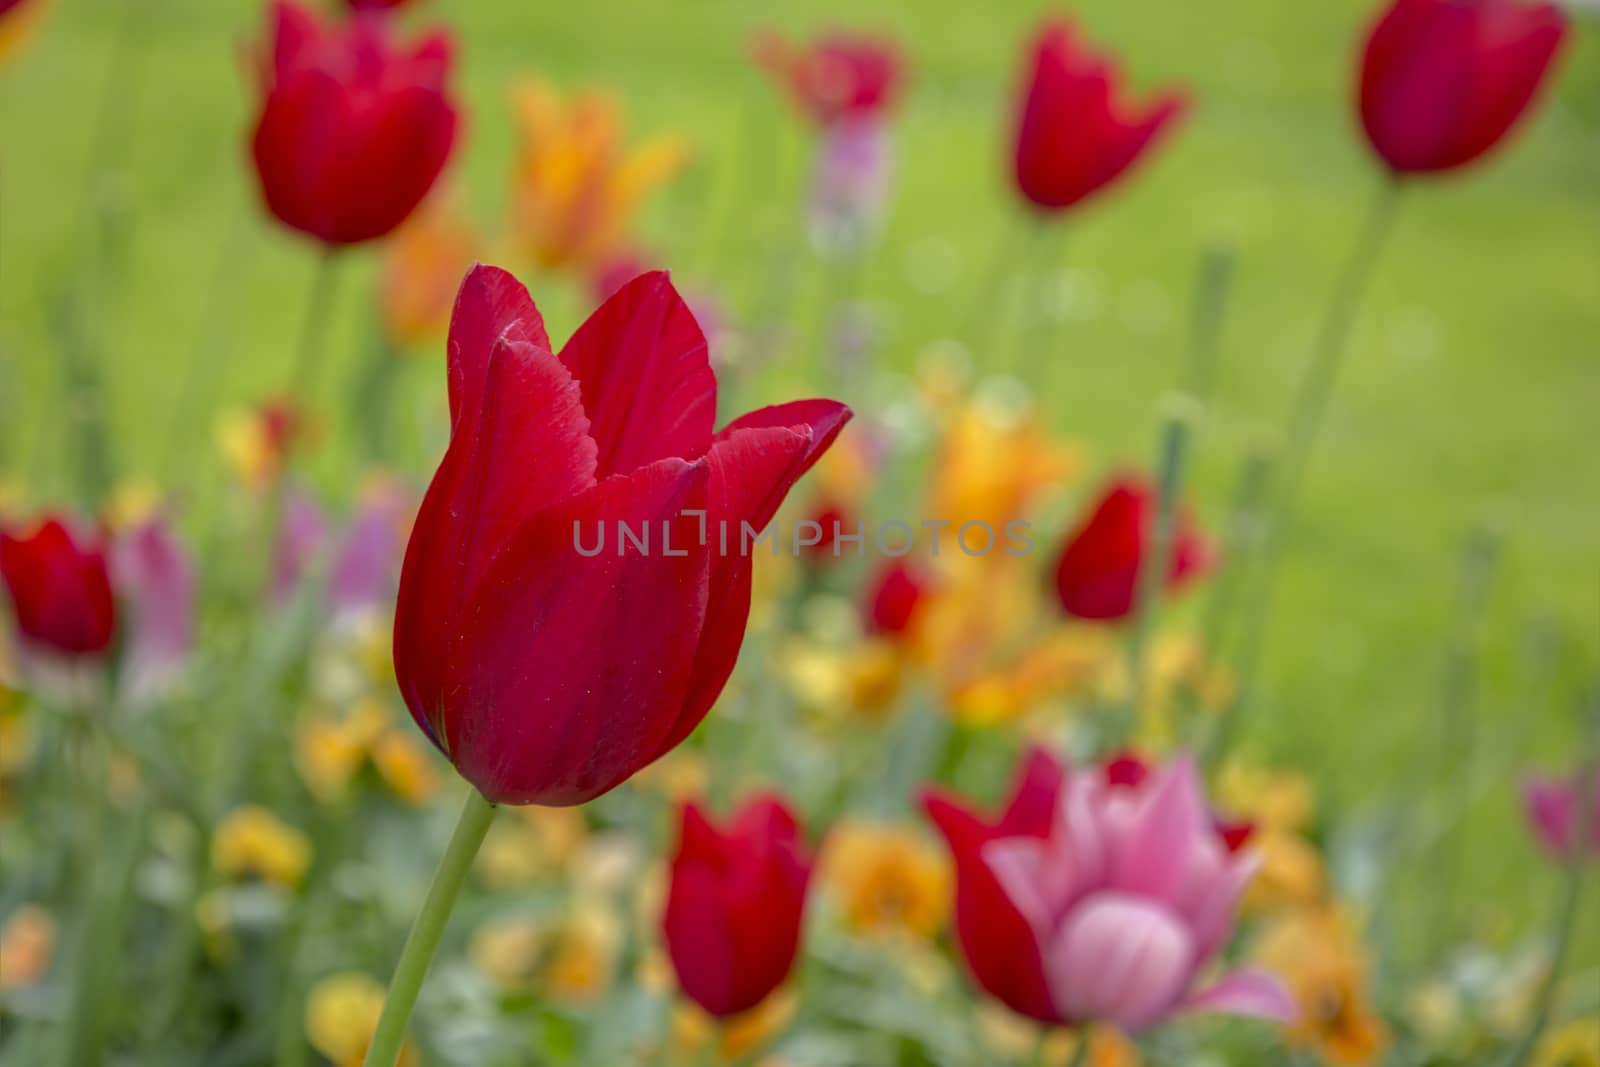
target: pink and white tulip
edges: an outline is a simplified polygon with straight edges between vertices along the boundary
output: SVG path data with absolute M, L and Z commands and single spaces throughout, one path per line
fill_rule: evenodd
M 1201 977 L 1233 932 L 1238 900 L 1258 865 L 1250 851 L 1231 852 L 1217 832 L 1193 761 L 1181 757 L 1135 788 L 1112 786 L 1101 774 L 1071 774 L 1062 791 L 1051 832 L 1047 838 L 1004 838 L 987 844 L 983 855 L 1012 903 L 1027 920 L 1037 941 L 1049 990 L 1062 1019 L 1071 1024 L 1102 1022 L 1136 1034 L 1179 1014 L 1216 1012 L 1289 1022 L 1298 1014 L 1293 1000 L 1275 978 L 1257 970 L 1240 970 L 1205 983 Z

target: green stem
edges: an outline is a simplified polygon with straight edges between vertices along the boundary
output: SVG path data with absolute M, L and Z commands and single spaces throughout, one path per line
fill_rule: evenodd
M 1068 1067 L 1085 1067 L 1090 1061 L 1090 1055 L 1092 1047 L 1092 1033 L 1089 1025 L 1085 1024 L 1079 1027 L 1078 1038 L 1072 1059 Z M 1036 1057 L 1036 1063 L 1042 1065 L 1045 1043 L 1043 1036 Z
M 1311 361 L 1301 382 L 1286 427 L 1276 495 L 1264 531 L 1264 544 L 1239 663 L 1239 685 L 1234 708 L 1229 708 L 1230 742 L 1237 730 L 1237 721 L 1251 702 L 1270 620 L 1271 608 L 1287 528 L 1292 522 L 1300 486 L 1325 415 L 1342 359 L 1381 251 L 1392 228 L 1402 188 L 1398 181 L 1386 181 L 1372 202 L 1355 247 L 1340 276 L 1314 342 Z M 1219 748 L 1212 756 L 1219 759 L 1225 752 Z
M 1177 503 L 1186 465 L 1189 440 L 1202 412 L 1199 402 L 1188 394 L 1178 394 L 1169 401 L 1163 414 L 1158 459 L 1158 493 L 1152 534 L 1147 550 L 1143 553 L 1136 582 L 1132 629 L 1129 636 L 1128 656 L 1130 692 L 1126 726 L 1136 723 L 1142 696 L 1145 652 L 1160 604 L 1162 590 L 1171 568 L 1175 543 Z
M 1591 741 L 1589 760 L 1577 776 L 1578 801 L 1573 854 L 1569 860 L 1556 916 L 1552 925 L 1553 956 L 1538 995 L 1528 1029 L 1504 1061 L 1506 1067 L 1527 1067 L 1553 1014 L 1555 997 L 1562 971 L 1571 952 L 1582 902 L 1586 865 L 1589 859 L 1590 819 L 1595 806 L 1592 799 L 1596 789 L 1600 787 L 1600 757 L 1594 750 L 1600 746 Z
M 307 396 L 316 379 L 317 365 L 323 349 L 336 288 L 338 255 L 336 246 L 326 246 L 321 253 L 312 276 L 312 286 L 288 384 L 291 397 L 298 401 Z
M 1215 382 L 1221 347 L 1221 337 L 1234 270 L 1235 252 L 1231 243 L 1219 241 L 1208 247 L 1201 259 L 1187 347 L 1184 389 L 1203 403 L 1208 400 Z
M 457 896 L 465 880 L 469 868 L 491 824 L 497 808 L 473 788 L 468 794 L 459 821 L 403 948 L 393 976 L 374 1037 L 365 1057 L 364 1067 L 393 1067 L 399 1057 L 411 1013 Z

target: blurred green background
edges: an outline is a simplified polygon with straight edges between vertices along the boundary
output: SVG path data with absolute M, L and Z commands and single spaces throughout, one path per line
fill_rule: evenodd
M 1505 527 L 1508 548 L 1491 594 L 1479 697 L 1485 793 L 1472 819 L 1480 842 L 1520 838 L 1505 773 L 1521 755 L 1566 763 L 1576 734 L 1574 678 L 1593 670 L 1600 609 L 1600 474 L 1594 431 L 1600 360 L 1600 35 L 1590 22 L 1573 37 L 1548 102 L 1503 152 L 1461 176 L 1412 188 L 1370 294 L 1305 493 L 1299 533 L 1286 568 L 1250 746 L 1313 772 L 1332 806 L 1381 805 L 1437 766 L 1437 695 L 1462 543 L 1484 518 Z M 775 278 L 799 286 L 792 305 L 802 343 L 829 283 L 800 236 L 810 133 L 747 57 L 750 33 L 764 26 L 801 34 L 832 25 L 881 30 L 902 41 L 912 78 L 896 123 L 899 160 L 891 218 L 857 285 L 879 329 L 874 361 L 910 371 L 932 343 L 962 333 L 975 291 L 1022 212 L 1008 183 L 1009 113 L 1022 41 L 1046 5 L 951 2 L 767 4 L 600 0 L 575 5 L 453 0 L 422 5 L 407 21 L 455 26 L 469 127 L 451 173 L 460 200 L 500 248 L 514 132 L 506 89 L 520 74 L 615 88 L 636 132 L 681 131 L 697 146 L 697 163 L 645 213 L 641 237 L 686 288 L 709 292 L 735 317 L 760 314 Z M 1071 7 L 1097 45 L 1120 54 L 1139 93 L 1173 82 L 1191 87 L 1197 105 L 1184 127 L 1125 185 L 1076 214 L 1047 239 L 1071 295 L 1064 324 L 1049 330 L 1038 308 L 1039 278 L 1011 270 L 1001 291 L 1024 302 L 1021 376 L 1036 386 L 1060 434 L 1086 442 L 1094 466 L 1149 461 L 1159 394 L 1176 382 L 1195 265 L 1208 242 L 1231 239 L 1239 259 L 1215 409 L 1197 449 L 1193 495 L 1207 523 L 1220 524 L 1242 447 L 1281 419 L 1322 307 L 1379 178 L 1352 113 L 1355 52 L 1372 6 L 1355 0 L 1293 5 L 1261 0 L 1126 5 L 1098 0 Z M 132 90 L 114 104 L 124 156 L 90 194 L 91 136 L 124 3 L 57 0 L 38 36 L 0 72 L 0 365 L 5 475 L 37 503 L 65 497 L 58 342 L 50 310 L 86 239 L 88 205 L 106 195 L 129 221 L 107 267 L 113 282 L 99 307 L 119 475 L 182 485 L 203 510 L 203 470 L 216 463 L 209 416 L 171 427 L 179 380 L 198 366 L 215 375 L 218 403 L 247 404 L 283 386 L 314 267 L 310 248 L 258 217 L 245 149 L 252 99 L 244 49 L 264 20 L 259 3 L 156 0 L 136 5 Z M 359 252 L 346 267 L 316 404 L 329 415 L 348 394 L 371 329 L 372 255 Z M 1471 884 L 1515 913 L 1544 898 L 1526 845 L 1475 862 Z M 824 386 L 823 360 L 798 344 L 752 387 L 761 399 Z M 587 294 L 565 278 L 534 278 L 514 259 L 561 339 L 586 310 Z M 346 432 L 330 417 L 318 473 L 328 491 L 354 482 Z M 442 367 L 435 358 L 413 366 L 413 388 L 442 391 Z M 980 371 L 1001 359 L 982 332 L 968 339 Z M 1562 634 L 1553 658 L 1538 651 L 1541 618 Z M 981 317 L 1001 335 L 1007 313 L 995 306 Z

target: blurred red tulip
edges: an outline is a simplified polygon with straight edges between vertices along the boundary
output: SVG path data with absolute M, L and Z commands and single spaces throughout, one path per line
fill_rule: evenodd
M 0 570 L 11 597 L 17 627 L 25 643 L 66 657 L 84 657 L 104 652 L 112 642 L 116 625 L 116 607 L 109 575 L 105 534 L 75 535 L 63 518 L 48 515 L 34 528 L 21 536 L 9 529 L 0 530 Z
M 272 40 L 261 64 L 262 105 L 253 136 L 253 157 L 266 206 L 282 223 L 332 246 L 360 243 L 389 234 L 418 207 L 444 168 L 456 137 L 459 113 L 444 89 L 452 61 L 452 40 L 443 33 L 432 33 L 410 50 L 395 46 L 386 17 L 378 12 L 357 12 L 345 25 L 325 25 L 305 9 L 281 0 L 272 7 Z
M 1060 1022 L 1032 929 L 1007 896 L 982 856 L 985 845 L 1003 838 L 1029 837 L 1042 840 L 1050 833 L 1065 775 L 1060 764 L 1043 749 L 1034 749 L 1025 758 L 1008 804 L 999 818 L 991 823 L 966 807 L 961 799 L 934 791 L 923 795 L 923 808 L 947 840 L 956 871 L 955 930 L 959 947 L 974 980 L 980 987 L 1015 1012 L 1049 1025 Z
M 714 434 L 716 386 L 700 327 L 662 271 L 638 276 L 599 308 L 555 356 L 539 312 L 523 287 L 506 271 L 479 266 L 467 275 L 457 300 L 448 341 L 451 440 L 418 514 L 403 565 L 395 625 L 395 662 L 401 689 L 417 723 L 490 801 L 560 806 L 582 803 L 611 789 L 685 739 L 717 698 L 736 661 L 749 611 L 752 560 L 741 528 L 764 529 L 793 483 L 821 456 L 851 414 L 846 406 L 827 400 L 798 401 L 745 414 Z M 628 548 L 621 525 L 649 546 Z
M 1600 858 L 1600 770 L 1592 769 L 1586 773 L 1581 769 L 1563 778 L 1541 774 L 1527 776 L 1522 787 L 1525 812 L 1530 824 L 1548 854 L 1555 859 L 1568 862 L 1581 858 Z
M 663 922 L 666 944 L 683 992 L 709 1014 L 723 1019 L 755 1008 L 789 976 L 798 951 L 812 860 L 805 848 L 796 819 L 778 796 L 763 796 L 746 803 L 725 832 L 718 829 L 694 802 L 684 806 L 677 850 L 672 859 L 670 883 Z
M 866 607 L 866 626 L 871 633 L 901 636 L 909 631 L 928 586 L 927 578 L 902 559 L 896 559 L 891 561 L 878 572 L 869 586 Z
M 864 35 L 840 33 L 823 36 L 807 47 L 800 47 L 774 33 L 762 33 L 755 41 L 756 60 L 785 86 L 799 107 L 820 125 L 827 126 L 845 118 L 881 115 L 893 106 L 903 79 L 903 68 L 897 48 L 887 40 Z
M 1125 475 L 1110 482 L 1090 514 L 1064 545 L 1056 568 L 1055 581 L 1061 607 L 1069 615 L 1083 619 L 1111 621 L 1123 619 L 1133 610 L 1143 558 L 1153 535 L 1156 516 L 1156 492 L 1142 477 Z M 1179 510 L 1167 587 L 1174 590 L 1210 566 L 1211 551 L 1186 514 Z
M 1373 149 L 1396 174 L 1441 172 L 1466 165 L 1493 149 L 1523 116 L 1538 93 L 1567 30 L 1567 18 L 1554 3 L 1523 4 L 1510 0 L 1398 0 L 1377 20 L 1366 43 L 1362 64 L 1359 106 L 1363 125 Z
M 1111 60 L 1094 55 L 1075 35 L 1072 25 L 1064 18 L 1046 23 L 1033 39 L 1031 67 L 1021 93 L 1016 139 L 1015 177 L 1022 195 L 1047 213 L 1070 207 L 1122 176 L 1184 111 L 1188 100 L 1182 92 L 1167 91 L 1142 108 L 1133 108 L 1120 99 L 1120 78 Z
M 409 4 L 413 0 L 346 0 L 349 7 L 355 10 L 386 10 L 395 9 Z

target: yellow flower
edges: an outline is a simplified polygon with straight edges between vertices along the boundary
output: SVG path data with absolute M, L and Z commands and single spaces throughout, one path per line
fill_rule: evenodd
M 680 748 L 639 773 L 634 780 L 640 787 L 651 790 L 674 804 L 703 797 L 709 785 L 710 773 L 705 761 L 698 753 Z
M 161 503 L 161 493 L 158 487 L 151 483 L 143 481 L 125 481 L 115 486 L 103 510 L 104 519 L 114 531 L 125 531 L 136 526 L 153 515 Z
M 521 140 L 512 195 L 516 226 L 533 259 L 545 267 L 592 266 L 622 245 L 635 210 L 647 194 L 679 170 L 688 155 L 682 139 L 670 136 L 655 137 L 630 152 L 623 149 L 623 120 L 616 102 L 600 92 L 588 91 L 564 102 L 548 84 L 536 80 L 520 87 L 512 94 Z
M 307 996 L 304 1023 L 307 1040 L 314 1049 L 338 1067 L 360 1067 L 376 1029 L 383 1005 L 385 993 L 384 987 L 370 976 L 359 973 L 340 973 L 327 976 L 314 984 Z M 402 1048 L 398 1062 L 404 1067 L 414 1067 L 420 1060 L 409 1039 Z
M 1388 1037 L 1385 1027 L 1372 1008 L 1369 997 L 1366 954 L 1346 918 L 1332 907 L 1303 909 L 1283 914 L 1266 929 L 1254 953 L 1259 962 L 1282 977 L 1301 1009 L 1301 1019 L 1286 1031 L 1292 1045 L 1308 1048 L 1335 1067 L 1354 1067 L 1379 1061 L 1386 1049 Z
M 527 917 L 516 916 L 492 920 L 477 929 L 469 940 L 468 957 L 481 973 L 505 993 L 531 990 L 536 983 L 541 959 L 548 941 L 547 931 L 540 923 Z
M 587 826 L 578 808 L 513 807 L 513 818 L 497 821 L 489 833 L 474 865 L 479 875 L 490 888 L 500 889 L 521 886 L 558 873 L 570 864 L 587 836 Z
M 9 990 L 37 984 L 47 975 L 53 959 L 57 935 L 56 923 L 50 913 L 38 905 L 24 904 L 16 909 L 0 928 L 0 990 Z
M 1259 856 L 1259 869 L 1244 893 L 1243 908 L 1255 915 L 1277 910 L 1315 905 L 1326 899 L 1327 883 L 1323 858 L 1311 843 L 1297 834 L 1269 828 L 1262 830 L 1259 826 L 1249 845 Z
M 0 12 L 0 61 L 4 61 L 23 44 L 32 33 L 47 5 L 47 0 L 21 0 Z
M 776 991 L 747 1012 L 722 1020 L 713 1018 L 693 1004 L 683 1001 L 675 1005 L 672 1020 L 672 1039 L 677 1059 L 694 1062 L 696 1056 L 703 1058 L 708 1045 L 715 1043 L 714 1061 L 732 1063 L 742 1061 L 781 1035 L 794 1020 L 798 1009 L 798 999 L 792 989 L 784 988 Z
M 302 443 L 309 430 L 302 414 L 290 400 L 276 400 L 254 409 L 224 412 L 219 418 L 216 427 L 216 440 L 224 460 L 238 481 L 248 488 L 260 489 L 275 479 L 288 453 Z
M 995 1004 L 985 1002 L 978 1011 L 979 1030 L 988 1046 L 1008 1062 L 1027 1062 L 1039 1045 L 1042 1030 L 1037 1025 Z M 1136 1048 L 1130 1040 L 1115 1030 L 1105 1027 L 1096 1027 L 1091 1030 L 1087 1067 L 1138 1067 L 1141 1061 Z M 1044 1035 L 1043 1057 L 1038 1061 L 1047 1067 L 1065 1067 L 1072 1063 L 1080 1038 L 1079 1034 L 1060 1029 L 1055 1029 Z
M 336 720 L 314 715 L 302 718 L 295 735 L 295 761 L 301 777 L 312 794 L 322 801 L 330 803 L 340 798 L 361 765 L 366 753 L 367 739 L 360 726 L 350 719 Z
M 1600 1067 L 1600 1015 L 1574 1020 L 1550 1031 L 1539 1042 L 1532 1061 L 1532 1067 Z
M 1226 810 L 1250 819 L 1261 828 L 1288 831 L 1301 831 L 1310 823 L 1314 812 L 1313 791 L 1307 779 L 1297 772 L 1266 769 L 1237 761 L 1230 761 L 1221 771 L 1216 786 L 1217 800 Z
M 602 907 L 584 905 L 571 912 L 554 931 L 548 960 L 543 973 L 545 991 L 558 1000 L 585 1004 L 597 1002 L 611 986 L 622 937 L 621 925 L 613 913 Z
M 945 853 L 915 831 L 907 827 L 848 822 L 835 829 L 828 838 L 823 861 L 825 879 L 838 900 L 845 923 L 853 931 L 873 935 L 905 934 L 917 937 L 932 937 L 944 926 L 951 892 L 951 875 Z
M 461 280 L 476 258 L 477 240 L 444 198 L 433 197 L 384 244 L 380 283 L 380 313 L 385 330 L 392 343 L 403 346 L 421 345 L 445 331 Z
M 1040 494 L 1075 477 L 1082 463 L 1078 448 L 1053 443 L 1038 412 L 1025 403 L 1018 403 L 981 392 L 954 416 L 943 434 L 936 461 L 936 473 L 929 515 L 952 523 L 952 531 L 968 521 L 985 521 L 1002 541 L 1006 524 L 1024 518 Z M 1003 553 L 991 552 L 987 559 L 1005 558 Z
M 311 843 L 306 835 L 281 821 L 270 810 L 254 805 L 247 805 L 235 809 L 223 818 L 215 830 L 212 841 L 212 862 L 217 871 L 226 878 L 236 879 L 252 875 L 282 886 L 293 887 L 300 885 L 311 860 Z
M 411 734 L 391 729 L 381 735 L 371 747 L 371 757 L 380 775 L 397 797 L 413 806 L 423 806 L 434 794 L 438 785 L 438 777 L 428 749 L 417 741 Z

